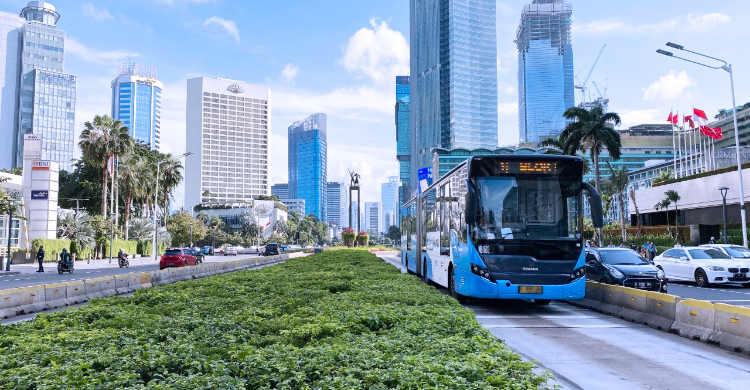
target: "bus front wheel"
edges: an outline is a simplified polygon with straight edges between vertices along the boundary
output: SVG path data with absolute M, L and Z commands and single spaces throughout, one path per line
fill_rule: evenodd
M 452 263 L 449 266 L 449 291 L 450 295 L 460 303 L 466 303 L 467 300 L 466 297 L 458 293 L 456 289 L 455 275 L 454 273 Z

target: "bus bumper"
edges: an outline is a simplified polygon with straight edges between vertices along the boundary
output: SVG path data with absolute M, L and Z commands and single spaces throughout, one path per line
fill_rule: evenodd
M 463 295 L 470 297 L 484 299 L 537 299 L 568 300 L 583 299 L 585 295 L 585 278 L 581 278 L 571 283 L 563 285 L 541 285 L 542 289 L 542 294 L 537 294 L 519 293 L 519 284 L 513 284 L 506 280 L 499 280 L 494 283 L 488 281 L 470 272 L 458 271 L 456 274 L 456 284 L 457 292 Z

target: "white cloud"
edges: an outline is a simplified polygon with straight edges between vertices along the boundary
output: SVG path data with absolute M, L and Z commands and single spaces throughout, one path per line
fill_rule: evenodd
M 505 103 L 500 103 L 498 106 L 498 110 L 499 116 L 516 115 L 518 115 L 518 103 L 516 102 L 507 102 Z
M 227 33 L 239 43 L 240 41 L 240 33 L 235 22 L 231 20 L 224 19 L 214 16 L 205 21 L 202 26 L 209 27 L 214 26 L 218 27 L 223 30 Z
M 685 70 L 677 74 L 674 70 L 670 70 L 668 74 L 659 78 L 659 79 L 646 88 L 642 88 L 644 94 L 643 99 L 645 100 L 649 100 L 657 98 L 664 100 L 674 99 L 679 97 L 686 96 L 685 92 L 688 88 L 697 84 L 696 81 L 689 76 Z
M 696 31 L 705 31 L 709 30 L 718 25 L 725 24 L 731 20 L 729 16 L 721 13 L 711 13 L 703 15 L 696 15 L 688 14 L 687 18 L 689 26 L 689 30 Z
M 404 36 L 399 32 L 391 29 L 386 21 L 377 22 L 376 18 L 370 18 L 371 29 L 366 27 L 359 30 L 349 39 L 346 45 L 342 47 L 343 55 L 338 61 L 348 72 L 363 74 L 376 82 L 393 82 L 395 76 L 409 74 L 409 46 Z
M 622 120 L 620 127 L 623 128 L 628 128 L 635 125 L 643 124 L 666 123 L 667 114 L 658 109 L 644 109 L 640 110 L 630 109 L 620 109 L 616 111 Z
M 595 34 L 618 33 L 623 35 L 636 34 L 654 34 L 674 30 L 678 25 L 678 21 L 674 19 L 652 24 L 634 25 L 629 25 L 620 21 L 610 19 L 577 24 L 574 23 L 572 27 L 573 33 L 580 34 Z
M 281 72 L 281 77 L 284 82 L 294 85 L 297 83 L 295 79 L 300 69 L 299 67 L 289 62 Z
M 116 19 L 109 12 L 106 7 L 98 8 L 90 3 L 85 3 L 81 5 L 81 7 L 84 15 L 90 17 L 94 20 L 99 22 Z
M 85 61 L 95 63 L 101 65 L 113 65 L 118 64 L 132 57 L 139 57 L 139 54 L 123 50 L 101 51 L 88 47 L 71 37 L 67 37 L 65 41 L 65 49 L 66 53 L 75 55 Z

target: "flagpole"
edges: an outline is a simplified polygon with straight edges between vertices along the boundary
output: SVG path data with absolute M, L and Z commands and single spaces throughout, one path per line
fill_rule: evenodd
M 668 124 L 672 125 L 672 158 L 673 156 L 672 163 L 673 161 L 672 167 L 673 165 L 672 170 L 674 173 L 674 178 L 676 179 L 679 177 L 677 171 L 677 148 L 675 148 L 674 135 L 674 122 L 673 120 L 668 122 L 670 123 Z M 669 109 L 669 113 L 671 116 L 672 112 L 672 108 Z

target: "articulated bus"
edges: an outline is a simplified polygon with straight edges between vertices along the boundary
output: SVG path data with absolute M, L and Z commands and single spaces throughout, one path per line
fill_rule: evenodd
M 554 299 L 582 299 L 585 293 L 585 255 L 583 237 L 583 191 L 587 192 L 595 228 L 602 226 L 601 196 L 590 184 L 583 182 L 583 160 L 578 156 L 521 154 L 475 156 L 460 164 L 417 196 L 404 204 L 402 211 L 402 245 L 401 262 L 409 272 L 420 276 L 427 282 L 447 288 L 452 296 L 462 302 L 467 297 L 491 299 L 531 299 L 540 304 L 547 304 Z

